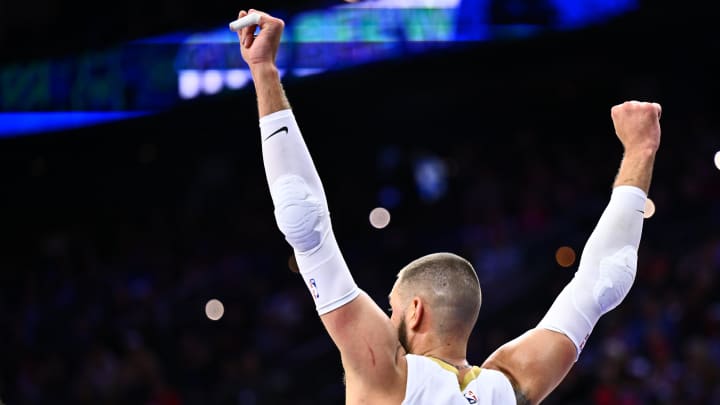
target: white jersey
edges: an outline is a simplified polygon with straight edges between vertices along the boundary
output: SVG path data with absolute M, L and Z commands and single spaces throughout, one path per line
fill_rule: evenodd
M 510 382 L 504 374 L 495 370 L 481 368 L 476 366 L 465 375 L 463 383 L 459 383 L 457 378 L 458 372 L 451 365 L 429 357 L 410 354 L 406 355 L 408 372 L 405 398 L 401 405 L 467 405 L 471 404 L 484 405 L 516 405 L 516 400 L 514 391 Z

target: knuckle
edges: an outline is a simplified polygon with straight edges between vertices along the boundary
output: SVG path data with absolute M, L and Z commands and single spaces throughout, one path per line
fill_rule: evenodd
M 623 103 L 615 106 L 612 111 L 614 115 L 620 115 L 625 114 L 628 110 L 632 108 L 632 106 L 629 102 L 625 102 Z
M 657 114 L 657 110 L 656 106 L 650 103 L 645 103 L 643 106 L 643 110 L 646 114 L 651 115 Z

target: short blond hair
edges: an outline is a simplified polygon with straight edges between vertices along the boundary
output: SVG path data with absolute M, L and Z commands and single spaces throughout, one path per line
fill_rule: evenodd
M 426 300 L 426 304 L 439 315 L 438 319 L 437 332 L 443 334 L 451 333 L 469 336 L 477 320 L 482 300 L 480 284 L 475 270 L 470 262 L 462 257 L 452 253 L 442 252 L 426 255 L 414 260 L 401 269 L 397 276 L 398 280 L 397 286 L 398 292 L 403 299 L 409 299 L 415 296 L 419 296 Z

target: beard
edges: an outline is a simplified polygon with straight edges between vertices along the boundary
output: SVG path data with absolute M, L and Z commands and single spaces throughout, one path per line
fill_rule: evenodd
M 407 329 L 406 324 L 403 317 L 403 320 L 402 318 L 398 327 L 398 339 L 401 345 L 404 349 L 406 353 L 410 353 L 407 336 Z

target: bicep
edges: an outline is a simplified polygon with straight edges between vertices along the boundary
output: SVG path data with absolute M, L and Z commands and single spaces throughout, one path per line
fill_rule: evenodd
M 365 292 L 361 292 L 358 297 L 349 303 L 320 317 L 330 336 L 341 353 L 343 364 L 346 374 L 352 378 L 360 378 L 367 383 L 393 381 L 401 375 L 402 366 L 399 362 L 402 356 L 398 355 L 401 348 L 396 331 L 393 327 L 388 317 Z
M 501 371 L 509 377 L 516 391 L 516 395 L 524 396 L 528 404 L 537 404 L 553 391 L 565 377 L 573 365 L 576 359 L 576 348 L 568 337 L 558 332 L 540 328 L 535 328 L 498 348 L 484 363 L 482 367 Z

